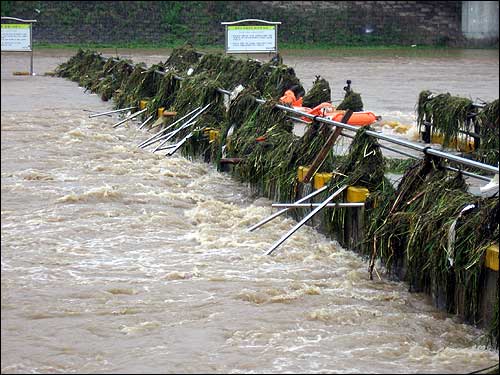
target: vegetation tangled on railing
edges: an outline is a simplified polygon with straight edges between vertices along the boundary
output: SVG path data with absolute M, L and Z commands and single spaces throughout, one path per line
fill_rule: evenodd
M 499 120 L 500 116 L 499 99 L 496 100 L 486 105 L 478 115 L 477 119 L 479 123 L 480 134 L 480 146 L 477 151 L 479 160 L 489 164 L 494 164 L 499 162 L 499 151 L 500 147 L 499 136 L 500 127 Z
M 407 171 L 395 192 L 373 194 L 370 198 L 371 209 L 366 212 L 370 218 L 370 225 L 366 235 L 368 254 L 370 258 L 372 271 L 376 258 L 384 259 L 387 270 L 394 273 L 399 270 L 406 269 L 405 280 L 410 284 L 411 290 L 430 293 L 438 305 L 445 306 L 450 313 L 458 313 L 471 323 L 479 323 L 479 300 L 482 290 L 481 283 L 484 270 L 483 264 L 487 248 L 498 240 L 499 233 L 498 220 L 499 203 L 497 197 L 489 198 L 481 198 L 467 193 L 465 181 L 460 174 L 451 173 L 444 169 L 441 159 L 428 158 L 418 162 Z M 463 301 L 464 311 L 456 311 L 459 300 Z M 498 343 L 498 332 L 491 332 Z
M 179 72 L 183 72 L 193 66 L 197 64 L 202 55 L 193 48 L 193 46 L 187 43 L 181 48 L 174 49 L 167 60 L 164 65 L 166 69 L 167 68 L 173 69 Z
M 121 61 L 105 60 L 99 55 L 88 51 L 80 51 L 57 69 L 58 75 L 69 78 L 107 99 L 114 98 L 118 107 L 137 106 L 140 100 L 148 99 L 146 116 L 151 116 L 161 107 L 177 114 L 160 120 L 162 126 L 167 126 L 194 109 L 212 103 L 191 127 L 181 129 L 181 122 L 173 130 L 180 130 L 171 141 L 187 140 L 181 150 L 184 156 L 209 160 L 221 167 L 222 158 L 240 159 L 232 170 L 233 175 L 241 181 L 250 183 L 268 198 L 287 202 L 296 200 L 299 183 L 296 178 L 297 168 L 311 164 L 332 132 L 329 125 L 313 122 L 301 138 L 292 132 L 293 125 L 287 113 L 274 107 L 285 89 L 301 83 L 291 68 L 279 63 L 261 63 L 255 60 L 238 60 L 232 57 L 210 54 L 201 55 L 188 45 L 173 52 L 167 62 L 147 68 L 141 63 L 132 68 Z M 331 194 L 342 185 L 362 185 L 371 191 L 364 217 L 368 228 L 362 248 L 369 260 L 371 273 L 376 259 L 384 260 L 388 272 L 405 269 L 405 278 L 412 290 L 430 292 L 443 307 L 456 314 L 457 298 L 464 300 L 465 310 L 457 311 L 472 323 L 477 323 L 485 249 L 498 239 L 498 198 L 478 198 L 466 192 L 465 183 L 461 175 L 444 169 L 443 160 L 430 158 L 410 164 L 396 191 L 385 176 L 386 164 L 376 140 L 366 134 L 367 128 L 358 130 L 347 155 L 340 156 L 329 153 L 317 172 L 332 172 L 333 176 L 323 196 Z M 437 122 L 437 129 L 451 137 L 457 137 L 456 129 L 466 123 L 451 117 L 466 118 L 471 110 L 469 100 L 453 100 L 453 104 L 442 104 L 451 98 L 447 95 L 434 98 L 427 91 L 419 99 L 419 122 L 425 119 Z M 481 123 L 484 158 L 498 157 L 498 100 L 484 107 L 477 117 Z M 342 243 L 346 209 L 325 210 L 326 229 Z M 317 77 L 312 90 L 305 95 L 309 107 L 331 99 L 328 82 Z M 337 108 L 362 110 L 361 96 L 347 87 L 343 104 Z M 234 90 L 231 101 L 226 101 L 218 89 Z M 489 334 L 493 344 L 498 346 L 498 328 Z M 213 139 L 208 136 L 210 129 L 219 135 Z M 265 104 L 259 104 L 254 98 L 266 98 Z M 496 154 L 488 148 L 495 145 L 497 149 Z M 154 74 L 155 70 L 163 71 L 164 75 Z M 499 324 L 497 315 L 492 325 Z M 235 88 L 239 85 L 246 86 L 241 90 Z M 431 285 L 438 288 L 430 291 Z
M 318 105 L 324 102 L 331 102 L 331 89 L 329 83 L 323 78 L 319 76 L 316 76 L 315 80 L 312 87 L 303 98 L 303 106 L 306 107 L 313 108 Z
M 84 51 L 80 49 L 77 53 L 66 62 L 61 64 L 56 70 L 56 74 L 61 77 L 68 78 L 79 83 L 80 87 L 84 87 L 89 90 L 99 79 L 104 67 L 104 61 L 94 51 Z
M 450 95 L 449 93 L 436 95 L 426 89 L 419 94 L 417 106 L 417 123 L 420 131 L 425 128 L 426 123 L 431 124 L 431 134 L 443 135 L 443 145 L 448 146 L 453 143 L 458 144 L 458 139 L 471 139 L 476 138 L 475 142 L 479 142 L 479 147 L 475 147 L 474 155 L 477 160 L 494 165 L 498 163 L 499 159 L 499 112 L 498 99 L 485 105 L 482 109 L 475 106 L 470 99 Z
M 355 137 L 349 148 L 348 154 L 337 159 L 335 164 L 331 170 L 334 175 L 329 183 L 330 190 L 334 191 L 344 185 L 366 187 L 373 194 L 391 194 L 394 190 L 391 183 L 385 176 L 385 160 L 382 154 L 378 141 L 374 138 L 366 134 L 370 127 L 363 127 L 357 132 Z M 329 211 L 325 211 L 327 227 L 332 232 L 342 245 L 347 246 L 347 240 L 344 236 L 344 231 L 347 209 L 343 208 Z
M 156 64 L 147 69 L 146 68 L 144 63 L 136 65 L 132 73 L 126 80 L 122 81 L 122 85 L 116 91 L 116 109 L 137 105 L 141 99 L 148 99 L 154 96 L 157 92 L 161 78 L 155 71 L 156 70 L 162 67 L 162 64 Z
M 344 110 L 351 109 L 354 111 L 363 111 L 363 103 L 360 94 L 348 89 L 346 93 L 342 102 L 337 106 L 337 110 Z
M 423 91 L 419 94 L 418 105 L 418 123 L 421 128 L 424 120 L 433 124 L 432 131 L 444 135 L 444 145 L 448 146 L 451 139 L 456 139 L 460 130 L 474 131 L 470 128 L 469 115 L 473 111 L 472 100 L 465 98 L 451 96 L 449 93 L 436 95 L 429 91 Z
M 175 101 L 178 92 L 180 87 L 181 82 L 175 78 L 176 74 L 174 71 L 169 71 L 163 76 L 159 78 L 158 89 L 152 98 L 142 98 L 148 101 L 147 105 L 147 109 L 146 116 L 148 117 L 156 114 L 159 108 L 170 108 Z
M 102 101 L 107 101 L 112 98 L 115 93 L 120 87 L 121 83 L 127 79 L 133 70 L 130 65 L 130 61 L 124 60 L 114 61 L 113 59 L 109 59 L 103 67 L 101 77 L 96 80 L 90 89 L 93 92 L 100 93 Z

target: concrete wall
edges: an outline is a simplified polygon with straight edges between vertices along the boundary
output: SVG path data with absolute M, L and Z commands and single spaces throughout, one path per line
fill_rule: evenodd
M 2 15 L 39 20 L 34 29 L 34 42 L 63 43 L 146 43 L 180 42 L 188 40 L 196 45 L 218 45 L 222 47 L 224 42 L 224 30 L 220 22 L 249 18 L 255 18 L 282 22 L 278 35 L 280 43 L 347 45 L 430 45 L 463 46 L 466 42 L 462 32 L 462 1 L 456 1 L 168 1 L 2 1 Z
M 499 1 L 462 1 L 462 32 L 467 39 L 476 42 L 485 42 L 486 44 L 496 39 L 498 42 L 499 32 Z

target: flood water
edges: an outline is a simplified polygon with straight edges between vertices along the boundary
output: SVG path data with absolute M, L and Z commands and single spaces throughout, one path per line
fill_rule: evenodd
M 382 278 L 369 281 L 366 262 L 308 226 L 302 228 L 269 257 L 263 253 L 296 223 L 281 217 L 251 233 L 245 229 L 272 213 L 269 200 L 253 196 L 249 189 L 205 163 L 189 161 L 178 155 L 167 158 L 136 146 L 149 135 L 130 122 L 113 130 L 117 117 L 88 118 L 90 111 L 108 111 L 112 105 L 61 78 L 12 76 L 12 71 L 29 69 L 27 56 L 2 54 L 1 172 L 1 373 L 457 373 L 470 372 L 498 363 L 498 351 L 486 350 L 481 341 L 482 332 L 433 307 L 425 295 L 407 292 L 407 285 Z M 419 90 L 433 88 L 490 100 L 498 97 L 498 51 L 479 51 L 485 55 L 466 53 L 461 57 L 405 57 L 406 64 L 389 55 L 328 57 L 285 56 L 285 63 L 292 65 L 305 85 L 321 73 L 340 94 L 346 78 L 353 80 L 354 88 L 362 94 L 366 108 L 402 119 L 411 116 Z M 39 51 L 35 57 L 35 71 L 40 74 L 67 60 L 75 51 Z M 167 57 L 150 51 L 126 52 L 137 62 L 155 63 Z M 473 73 L 474 84 L 464 77 Z

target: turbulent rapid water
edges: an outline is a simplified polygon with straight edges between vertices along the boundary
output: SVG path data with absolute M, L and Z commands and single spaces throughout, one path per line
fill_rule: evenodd
M 498 362 L 498 352 L 483 348 L 480 331 L 432 307 L 426 296 L 407 292 L 407 285 L 383 279 L 369 280 L 366 261 L 309 227 L 303 227 L 269 257 L 263 253 L 296 223 L 289 218 L 279 218 L 251 233 L 246 229 L 271 213 L 270 200 L 253 196 L 249 189 L 205 163 L 187 160 L 177 154 L 169 158 L 137 147 L 149 135 L 131 123 L 112 129 L 118 118 L 100 117 L 89 119 L 85 107 L 101 112 L 111 107 L 71 82 L 51 77 L 13 78 L 2 75 L 1 152 L 1 340 L 2 373 L 273 373 L 450 373 L 474 371 Z

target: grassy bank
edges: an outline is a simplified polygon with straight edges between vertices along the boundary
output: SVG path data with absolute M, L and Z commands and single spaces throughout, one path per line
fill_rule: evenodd
M 278 46 L 280 53 L 290 55 L 305 55 L 312 51 L 320 55 L 324 55 L 336 57 L 347 56 L 394 55 L 416 57 L 449 56 L 459 55 L 466 51 L 478 50 L 471 48 L 467 49 L 447 47 L 425 46 L 405 46 L 389 45 L 367 46 L 339 45 L 320 43 L 309 44 L 293 43 L 282 43 Z M 163 49 L 172 50 L 183 45 L 185 42 L 167 43 L 81 43 L 77 44 L 69 43 L 60 44 L 52 43 L 34 43 L 35 49 L 76 49 L 81 48 L 85 49 L 102 50 L 102 49 L 153 50 Z M 196 46 L 198 50 L 211 53 L 224 53 L 224 48 L 220 45 L 204 45 L 202 46 Z M 498 48 L 480 48 L 484 50 L 498 51 Z

